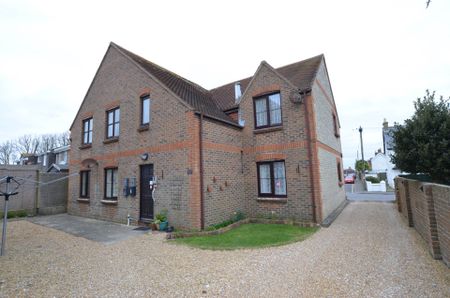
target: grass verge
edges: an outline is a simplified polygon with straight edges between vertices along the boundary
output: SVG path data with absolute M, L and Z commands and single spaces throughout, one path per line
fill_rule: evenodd
M 222 234 L 216 235 L 201 236 L 185 238 L 180 238 L 173 240 L 177 243 L 183 244 L 204 249 L 221 250 L 229 250 L 247 248 L 259 248 L 264 247 L 277 246 L 299 241 L 304 240 L 319 229 L 315 227 L 300 227 L 291 225 L 277 224 L 264 224 L 252 223 L 242 225 L 232 230 Z

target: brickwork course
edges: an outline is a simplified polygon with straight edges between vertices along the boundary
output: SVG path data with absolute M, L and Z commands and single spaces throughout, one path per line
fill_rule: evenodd
M 408 226 L 414 227 L 424 240 L 430 253 L 434 259 L 442 259 L 445 264 L 450 267 L 450 186 L 423 182 L 399 177 L 395 179 L 396 193 L 398 208 Z
M 323 55 L 318 56 L 276 69 L 263 60 L 253 76 L 214 89 L 208 90 L 130 52 L 115 44 L 111 43 L 71 126 L 72 148 L 70 152 L 70 173 L 90 171 L 89 198 L 80 198 L 80 177 L 71 177 L 69 183 L 68 210 L 70 214 L 125 223 L 128 216 L 138 221 L 140 217 L 140 165 L 153 164 L 153 175 L 157 177 L 158 184 L 154 194 L 154 214 L 167 210 L 170 225 L 186 229 L 201 229 L 228 219 L 239 211 L 251 217 L 270 217 L 294 219 L 303 222 L 320 223 L 345 201 L 345 193 L 338 172 L 343 177 L 338 115 Z M 257 162 L 285 161 L 287 197 L 260 198 L 258 194 Z M 281 100 L 282 125 L 261 129 L 255 129 L 254 97 L 279 92 Z M 105 168 L 117 167 L 119 193 L 116 201 L 105 200 Z M 106 111 L 120 107 L 120 136 L 112 140 L 106 139 Z M 145 127 L 140 126 L 141 114 L 141 99 L 143 95 L 151 97 L 150 124 Z M 93 142 L 87 146 L 82 144 L 83 120 L 93 118 Z M 124 178 L 134 178 L 137 182 L 136 196 L 123 196 Z M 236 100 L 233 88 L 239 81 L 243 95 Z M 238 114 L 246 122 L 240 126 Z M 141 154 L 148 154 L 148 159 L 142 159 Z

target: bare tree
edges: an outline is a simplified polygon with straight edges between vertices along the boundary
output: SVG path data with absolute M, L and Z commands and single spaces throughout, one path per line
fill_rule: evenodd
M 66 146 L 70 144 L 70 135 L 69 131 L 65 131 L 65 132 L 59 134 L 59 146 Z
M 6 141 L 0 145 L 0 164 L 2 164 L 7 165 L 12 163 L 15 156 L 16 147 L 14 143 L 10 141 Z

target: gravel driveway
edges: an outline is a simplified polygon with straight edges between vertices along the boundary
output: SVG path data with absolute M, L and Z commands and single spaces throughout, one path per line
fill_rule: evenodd
M 416 232 L 404 224 L 392 203 L 368 202 L 352 202 L 329 228 L 324 228 L 303 242 L 280 247 L 251 250 L 225 251 L 207 251 L 167 243 L 161 235 L 145 234 L 111 245 L 105 245 L 25 221 L 16 221 L 9 224 L 8 255 L 0 259 L 0 297 L 35 296 L 113 296 L 117 297 L 142 296 L 200 297 L 204 296 L 257 297 L 289 296 L 320 297 L 450 297 L 450 271 L 442 262 L 433 260 L 426 250 L 425 245 Z

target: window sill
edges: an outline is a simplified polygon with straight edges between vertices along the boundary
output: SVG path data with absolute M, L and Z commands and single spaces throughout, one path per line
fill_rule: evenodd
M 149 130 L 149 124 L 144 124 L 146 125 L 142 125 L 136 130 L 139 132 L 141 132 Z
M 83 203 L 90 203 L 90 199 L 88 198 L 78 198 L 77 201 Z
M 272 202 L 285 203 L 287 202 L 287 198 L 270 197 L 258 197 L 256 200 L 260 202 Z
M 283 130 L 283 126 L 282 125 L 280 126 L 269 127 L 263 128 L 258 128 L 254 129 L 253 133 L 256 134 L 271 132 L 276 131 Z
M 114 143 L 119 141 L 119 137 L 113 137 L 115 138 L 110 138 L 103 141 L 103 144 L 107 144 Z
M 106 205 L 115 205 L 119 204 L 117 202 L 117 200 L 108 200 L 105 199 L 101 200 L 101 204 L 102 203 Z
M 80 150 L 87 149 L 92 147 L 92 144 L 84 144 L 79 147 Z

